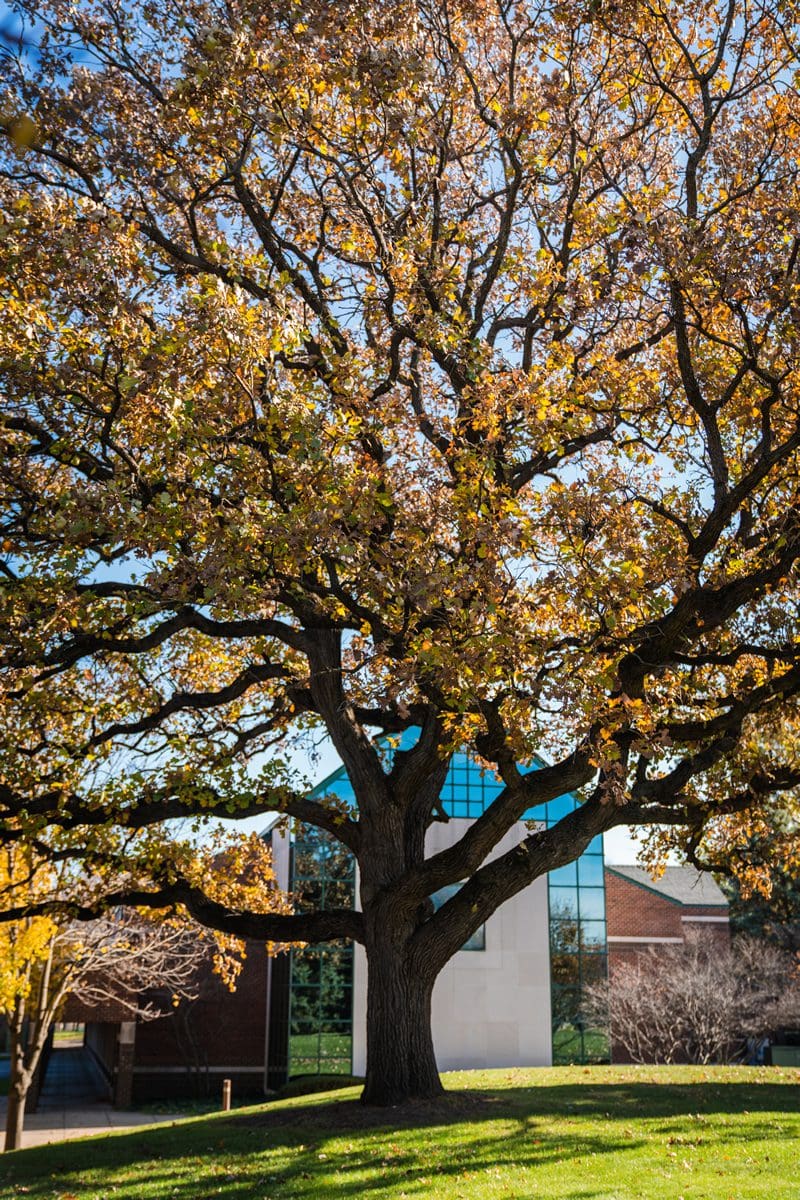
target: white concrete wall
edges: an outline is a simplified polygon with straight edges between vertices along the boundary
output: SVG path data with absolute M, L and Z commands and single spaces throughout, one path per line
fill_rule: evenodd
M 271 829 L 272 865 L 278 887 L 285 891 L 289 889 L 290 883 L 290 867 L 291 839 L 287 833 L 280 832 L 276 829 Z
M 547 879 L 542 877 L 503 906 L 486 922 L 485 951 L 459 951 L 441 972 L 434 989 L 432 1021 L 435 1050 L 440 1070 L 492 1067 L 551 1065 L 550 978 Z M 354 982 L 353 1073 L 363 1075 L 366 1068 L 366 996 L 367 964 L 363 946 L 355 945 Z M 426 853 L 433 854 L 457 841 L 471 822 L 453 819 L 447 823 L 435 823 L 426 840 Z M 489 856 L 494 859 L 515 845 L 526 835 L 525 826 L 518 824 Z

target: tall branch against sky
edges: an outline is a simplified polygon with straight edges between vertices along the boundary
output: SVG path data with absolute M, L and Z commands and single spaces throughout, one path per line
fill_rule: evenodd
M 550 5 L 482 0 L 324 4 L 25 0 L 14 7 L 28 35 L 3 50 L 3 377 L 3 681 L 17 732 L 0 794 L 5 836 L 63 828 L 79 846 L 80 815 L 142 831 L 182 813 L 281 811 L 337 835 L 359 858 L 362 914 L 270 915 L 270 936 L 359 936 L 370 963 L 368 1099 L 385 1102 L 438 1089 L 427 1018 L 435 973 L 500 903 L 617 824 L 660 825 L 662 842 L 735 870 L 737 847 L 796 808 L 798 691 L 798 361 L 798 10 L 778 0 L 717 0 L 686 10 L 668 2 Z M 424 831 L 439 818 L 449 754 L 462 746 L 502 780 L 503 790 L 456 846 L 426 860 Z M 321 730 L 332 740 L 353 786 L 355 806 L 308 801 L 288 762 L 293 739 Z M 486 856 L 533 805 L 578 788 L 584 803 L 551 830 L 531 829 L 495 863 Z M 197 908 L 198 893 L 174 875 L 156 882 Z M 435 915 L 427 900 L 438 887 L 469 880 Z M 79 786 L 52 780 L 53 763 L 81 763 Z M 552 765 L 527 771 L 537 752 Z

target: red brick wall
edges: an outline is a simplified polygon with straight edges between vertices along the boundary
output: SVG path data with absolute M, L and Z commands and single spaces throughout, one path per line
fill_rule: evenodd
M 728 922 L 683 920 L 687 917 L 705 916 L 712 917 L 727 916 L 726 910 L 719 907 L 696 905 L 684 905 L 655 893 L 607 869 L 605 874 L 609 972 L 613 973 L 614 966 L 653 943 L 640 941 L 622 942 L 614 940 L 620 938 L 642 939 L 685 938 L 688 932 L 697 931 L 727 940 L 730 935 Z
M 607 932 L 609 937 L 631 936 L 638 937 L 683 937 L 681 918 L 683 911 L 682 906 L 645 889 L 607 869 L 605 875 Z
M 200 994 L 196 1000 L 184 1003 L 171 1015 L 152 1021 L 139 1023 L 136 1033 L 134 1072 L 134 1096 L 138 1100 L 157 1095 L 166 1097 L 187 1094 L 217 1094 L 223 1075 L 234 1077 L 236 1094 L 263 1094 L 263 1073 L 266 1051 L 267 981 L 268 957 L 262 943 L 251 943 L 236 991 L 231 994 L 209 967 L 202 980 Z M 237 1074 L 236 1068 L 255 1068 Z
M 122 1005 L 112 1000 L 108 1000 L 96 1005 L 89 1005 L 73 996 L 67 998 L 65 1009 L 59 1019 L 66 1022 L 83 1023 L 114 1023 L 131 1019 L 131 1012 Z
M 684 929 L 701 929 L 718 934 L 727 939 L 731 936 L 727 910 L 712 907 L 694 906 L 683 906 L 682 913 Z M 725 916 L 726 920 L 722 922 L 716 920 L 712 922 L 700 921 L 693 921 L 691 917 L 703 917 L 702 916 L 715 917 Z

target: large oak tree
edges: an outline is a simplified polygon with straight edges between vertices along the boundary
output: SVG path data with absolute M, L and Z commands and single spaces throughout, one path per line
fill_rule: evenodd
M 4 52 L 2 207 L 3 657 L 7 702 L 24 728 L 30 708 L 38 715 L 21 772 L 7 771 L 0 796 L 6 837 L 115 822 L 134 830 L 221 806 L 242 815 L 275 809 L 335 835 L 359 860 L 360 911 L 258 916 L 204 898 L 201 886 L 165 869 L 153 892 L 235 932 L 281 939 L 356 938 L 369 963 L 367 1101 L 385 1103 L 439 1092 L 429 1019 L 432 985 L 445 962 L 500 903 L 616 825 L 657 826 L 692 856 L 735 865 L 736 850 L 794 804 L 800 764 L 792 748 L 800 683 L 798 624 L 800 353 L 797 5 L 779 0 L 600 2 L 376 0 L 373 4 L 246 0 L 23 0 Z M 115 746 L 136 787 L 46 786 L 50 704 L 97 687 L 106 698 L 82 735 L 55 748 L 71 760 Z M 501 779 L 504 789 L 453 848 L 425 858 L 425 829 L 443 817 L 440 792 L 453 748 L 463 747 Z M 350 775 L 356 806 L 308 801 L 282 750 L 318 730 L 327 732 Z M 486 857 L 529 808 L 574 788 L 584 803 L 551 829 L 532 828 L 495 862 Z M 270 768 L 235 786 L 235 766 L 267 750 Z M 461 879 L 465 886 L 433 915 L 430 894 Z M 401 750 L 387 760 L 384 741 L 410 730 Z M 526 771 L 535 751 L 553 765 Z

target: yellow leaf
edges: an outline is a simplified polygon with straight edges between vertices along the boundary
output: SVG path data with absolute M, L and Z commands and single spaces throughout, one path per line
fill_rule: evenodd
M 23 114 L 12 122 L 8 130 L 10 138 L 18 148 L 27 148 L 34 144 L 38 135 L 38 127 L 35 121 L 27 114 Z

